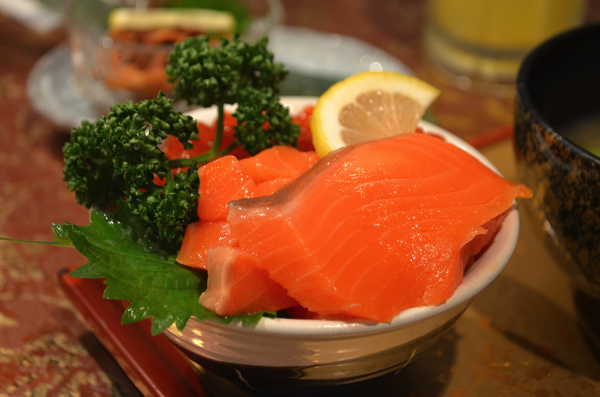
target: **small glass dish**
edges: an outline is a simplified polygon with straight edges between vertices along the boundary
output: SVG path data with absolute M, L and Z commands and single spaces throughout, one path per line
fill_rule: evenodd
M 173 44 L 155 44 L 126 42 L 111 38 L 108 33 L 108 18 L 112 9 L 124 6 L 122 2 L 105 0 L 71 0 L 65 7 L 65 17 L 69 35 L 70 59 L 77 88 L 84 99 L 100 114 L 107 114 L 112 104 L 131 100 L 138 101 L 142 99 L 155 98 L 160 89 L 168 95 L 172 92 L 172 86 L 168 83 L 165 69 L 167 56 L 173 48 Z M 250 22 L 241 37 L 250 40 L 267 35 L 280 24 L 283 18 L 283 8 L 278 0 L 238 0 L 238 3 L 246 7 L 250 15 Z

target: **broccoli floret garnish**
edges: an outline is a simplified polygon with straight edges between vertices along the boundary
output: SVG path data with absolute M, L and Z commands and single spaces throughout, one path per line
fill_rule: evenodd
M 83 122 L 81 126 L 73 129 L 70 142 L 65 144 L 63 151 L 65 161 L 64 176 L 68 188 L 74 192 L 78 203 L 90 208 L 113 210 L 130 226 L 135 238 L 149 240 L 163 249 L 173 252 L 180 246 L 186 226 L 197 219 L 197 205 L 199 181 L 195 168 L 172 175 L 172 165 L 158 146 L 169 135 L 174 135 L 187 148 L 191 148 L 190 139 L 198 139 L 196 122 L 193 118 L 172 110 L 173 101 L 160 92 L 158 99 L 144 100 L 137 104 L 131 101 L 112 106 L 108 115 L 93 123 Z M 154 182 L 156 176 L 166 182 L 161 187 Z
M 175 46 L 168 58 L 166 72 L 169 77 L 168 81 L 175 84 L 174 96 L 186 100 L 188 104 L 206 107 L 216 106 L 218 111 L 216 134 L 212 148 L 204 154 L 191 159 L 178 161 L 176 165 L 187 166 L 190 161 L 204 162 L 228 153 L 233 147 L 240 145 L 251 155 L 274 145 L 296 145 L 300 130 L 299 126 L 293 123 L 288 110 L 279 103 L 279 83 L 289 74 L 282 64 L 273 62 L 273 54 L 267 50 L 268 37 L 249 43 L 241 40 L 236 36 L 232 41 L 222 37 L 220 46 L 212 47 L 209 43 L 209 38 L 205 36 L 197 36 L 185 40 Z M 236 141 L 227 148 L 220 150 L 225 104 L 237 104 L 237 110 L 233 113 L 238 125 L 234 128 Z

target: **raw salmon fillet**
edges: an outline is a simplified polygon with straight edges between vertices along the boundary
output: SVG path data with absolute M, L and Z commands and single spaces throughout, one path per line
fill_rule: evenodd
M 283 146 L 275 146 L 265 150 L 250 158 L 241 159 L 240 164 L 252 175 L 254 182 L 258 184 L 283 178 L 293 180 L 305 172 L 316 163 L 319 159 L 318 155 L 313 151 L 305 152 L 300 151 L 291 147 Z
M 506 181 L 463 150 L 428 134 L 406 134 L 344 148 L 325 157 L 307 172 L 270 196 L 238 200 L 230 203 L 228 218 L 232 235 L 240 249 L 253 257 L 260 268 L 292 298 L 308 311 L 324 315 L 335 314 L 386 322 L 409 307 L 440 304 L 449 298 L 462 280 L 465 263 L 482 248 L 483 243 L 463 255 L 463 248 L 477 237 L 487 233 L 487 228 L 497 228 L 503 213 L 512 207 L 515 197 L 531 197 L 531 191 L 526 187 Z M 251 284 L 209 276 L 209 291 L 214 301 L 219 301 L 217 290 L 234 291 L 236 287 L 251 288 Z M 227 261 L 230 275 L 240 255 Z M 208 308 L 222 315 L 214 304 Z M 216 288 L 221 283 L 228 284 L 227 288 Z M 490 242 L 480 237 L 476 241 Z
M 257 197 L 257 186 L 249 172 L 246 170 L 234 156 L 228 155 L 216 159 L 201 167 L 198 171 L 200 181 L 198 207 L 198 215 L 201 220 L 210 221 L 225 220 L 228 214 L 228 203 L 233 200 L 244 198 Z
M 176 260 L 180 263 L 195 268 L 206 269 L 206 261 L 207 251 L 211 248 L 217 246 L 231 246 L 235 245 L 235 241 L 231 235 L 230 225 L 226 220 L 220 221 L 202 221 L 191 223 L 186 229 L 182 246 L 179 252 Z
M 228 213 L 228 203 L 236 199 L 255 197 L 273 193 L 280 187 L 298 177 L 318 161 L 318 155 L 314 152 L 302 152 L 290 147 L 276 146 L 261 152 L 255 156 L 240 160 L 230 155 L 219 158 L 201 167 L 198 172 L 200 179 L 198 214 L 200 219 L 210 221 L 225 220 Z
M 207 255 L 208 271 L 208 287 L 206 292 L 201 295 L 200 303 L 206 307 L 211 307 L 216 313 L 254 313 L 260 311 L 276 311 L 289 307 L 297 305 L 296 301 L 289 297 L 286 291 L 277 283 L 269 278 L 268 273 L 258 265 L 257 259 L 240 248 L 217 246 L 209 250 Z M 236 266 L 231 266 L 234 262 Z
M 176 260 L 180 263 L 192 267 L 206 269 L 206 256 L 209 248 L 220 245 L 227 246 L 233 246 L 235 241 L 231 236 L 229 224 L 226 220 L 229 211 L 228 206 L 229 202 L 237 199 L 255 197 L 271 194 L 284 185 L 301 175 L 317 162 L 319 158 L 315 152 L 302 152 L 294 148 L 282 146 L 276 146 L 261 152 L 253 157 L 238 160 L 235 156 L 229 155 L 221 157 L 202 166 L 198 171 L 200 179 L 198 210 L 200 221 L 189 225 L 186 230 L 182 247 Z

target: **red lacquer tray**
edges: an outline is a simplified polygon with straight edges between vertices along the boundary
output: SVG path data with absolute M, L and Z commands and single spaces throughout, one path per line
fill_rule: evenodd
M 210 397 L 215 395 L 199 376 L 198 372 L 179 350 L 163 335 L 152 336 L 150 330 L 150 321 L 146 320 L 136 323 L 122 325 L 120 321 L 125 307 L 122 301 L 105 299 L 102 297 L 105 286 L 102 279 L 85 279 L 70 277 L 68 269 L 59 272 L 59 282 L 68 297 L 85 320 L 91 330 L 116 360 L 142 394 L 147 397 L 185 397 L 189 396 Z

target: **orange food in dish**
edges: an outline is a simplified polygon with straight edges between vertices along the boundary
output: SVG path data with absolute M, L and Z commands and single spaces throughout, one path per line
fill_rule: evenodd
M 165 71 L 168 57 L 173 45 L 187 38 L 209 33 L 201 29 L 194 29 L 171 26 L 142 30 L 137 30 L 125 28 L 111 28 L 108 35 L 114 42 L 113 48 L 108 49 L 107 69 L 104 81 L 109 88 L 132 91 L 144 98 L 155 98 L 159 91 L 170 92 L 173 88 L 172 84 L 168 83 Z M 221 41 L 216 35 L 211 41 L 215 46 Z M 222 36 L 231 37 L 231 32 L 223 32 Z
M 216 120 L 211 124 L 206 124 L 198 121 L 198 135 L 199 139 L 191 141 L 193 149 L 185 149 L 182 143 L 177 140 L 174 136 L 168 136 L 161 145 L 161 149 L 170 160 L 180 159 L 193 157 L 201 154 L 211 149 L 213 145 L 214 141 L 216 126 Z M 314 106 L 310 105 L 305 107 L 297 114 L 292 118 L 293 122 L 299 125 L 302 133 L 298 139 L 298 150 L 308 152 L 314 152 L 314 147 L 312 144 L 312 133 L 310 127 L 310 123 L 312 112 Z M 237 124 L 235 117 L 229 112 L 224 112 L 223 128 L 221 142 L 219 149 L 224 149 L 230 145 L 235 141 L 234 133 L 234 129 Z M 239 159 L 250 157 L 239 144 L 228 153 Z
M 240 160 L 230 155 L 219 158 L 201 167 L 198 171 L 200 179 L 198 214 L 200 221 L 190 225 L 186 230 L 182 247 L 177 258 L 178 262 L 188 266 L 199 268 L 206 268 L 206 251 L 213 246 L 222 245 L 233 245 L 234 240 L 231 236 L 229 225 L 226 221 L 229 211 L 229 203 L 237 199 L 255 197 L 272 193 L 282 186 L 298 177 L 318 161 L 318 157 L 315 152 L 302 152 L 291 147 L 275 146 L 260 153 L 253 157 Z
M 304 151 L 315 151 L 310 124 L 314 107 L 313 105 L 307 106 L 299 113 L 292 118 L 293 122 L 299 125 L 301 130 L 301 133 L 298 139 L 298 149 Z
M 289 297 L 284 288 L 270 278 L 267 272 L 259 266 L 257 259 L 252 255 L 241 249 L 236 247 L 217 246 L 209 250 L 207 255 L 208 273 L 208 290 L 200 297 L 200 303 L 218 313 L 254 313 L 260 311 L 276 311 L 299 304 L 294 299 Z M 240 280 L 245 287 L 240 289 L 235 283 L 221 283 L 223 279 L 234 280 Z
M 531 197 L 529 188 L 505 180 L 463 150 L 427 134 L 406 134 L 351 146 L 332 153 L 321 160 L 307 172 L 272 195 L 230 202 L 227 219 L 236 250 L 220 252 L 218 266 L 228 266 L 217 272 L 210 260 L 212 249 L 208 249 L 209 287 L 201 299 L 205 307 L 222 315 L 241 313 L 247 308 L 247 302 L 235 302 L 223 292 L 240 296 L 236 290 L 250 291 L 256 283 L 256 274 L 262 274 L 282 287 L 282 291 L 309 312 L 324 316 L 346 316 L 386 322 L 408 308 L 443 303 L 451 296 L 462 280 L 465 267 L 492 240 L 515 197 Z M 263 310 L 279 310 L 277 303 L 285 302 L 284 296 L 274 295 L 270 303 L 263 303 Z M 257 261 L 250 268 L 238 249 Z M 252 269 L 248 277 L 237 266 Z M 229 303 L 221 306 L 219 296 Z M 232 253 L 232 258 L 222 258 L 228 252 Z
M 306 152 L 300 151 L 291 147 L 283 146 L 275 146 L 271 148 L 263 151 L 252 157 L 241 159 L 240 163 L 252 176 L 255 182 L 259 185 L 265 182 L 284 179 L 290 181 L 296 178 L 305 172 L 316 163 L 319 159 L 315 152 L 310 151 Z
M 228 203 L 236 199 L 255 197 L 257 194 L 257 186 L 254 180 L 250 174 L 240 163 L 234 156 L 230 155 L 218 158 L 203 166 L 198 171 L 200 182 L 198 208 L 198 215 L 201 220 L 211 221 L 220 220 L 226 220 L 228 213 Z
M 188 225 L 183 243 L 177 258 L 178 262 L 187 266 L 200 269 L 206 269 L 206 253 L 210 248 L 218 246 L 230 246 L 234 245 L 235 241 L 231 235 L 231 231 L 229 223 L 224 220 L 219 221 L 199 221 Z

